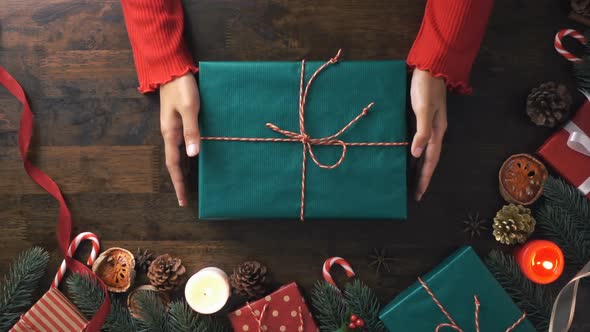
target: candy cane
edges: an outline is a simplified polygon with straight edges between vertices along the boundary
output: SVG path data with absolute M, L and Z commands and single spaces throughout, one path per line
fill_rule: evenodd
M 568 51 L 564 48 L 561 41 L 564 37 L 569 36 L 576 39 L 582 44 L 586 44 L 587 40 L 581 33 L 575 30 L 571 29 L 561 29 L 555 36 L 554 42 L 554 46 L 558 53 L 568 60 L 572 62 L 582 62 L 583 60 L 577 57 Z
M 347 261 L 340 257 L 331 257 L 324 262 L 322 271 L 323 277 L 327 282 L 337 287 L 329 271 L 330 271 L 333 265 L 338 265 L 342 267 L 345 271 L 346 275 L 350 278 L 354 277 L 355 273 L 350 265 Z
M 85 240 L 90 240 L 92 243 L 92 250 L 88 259 L 86 263 L 88 266 L 92 266 L 100 250 L 100 246 L 98 237 L 94 234 L 89 232 L 83 232 L 76 236 L 70 244 L 68 248 L 67 256 L 72 258 L 74 254 L 81 242 Z M 63 277 L 66 272 L 66 262 L 67 261 L 63 260 L 57 273 L 52 284 L 52 287 L 58 287 Z

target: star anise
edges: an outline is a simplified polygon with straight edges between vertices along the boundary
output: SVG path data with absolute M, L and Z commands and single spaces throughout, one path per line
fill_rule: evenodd
M 379 276 L 382 269 L 384 269 L 388 272 L 391 272 L 390 263 L 397 260 L 387 255 L 387 252 L 385 248 L 373 248 L 372 253 L 368 255 L 369 261 L 370 259 L 369 266 L 374 269 Z
M 487 231 L 489 229 L 486 225 L 486 220 L 480 218 L 479 213 L 474 214 L 476 215 L 469 214 L 466 220 L 463 221 L 464 227 L 463 231 L 471 236 L 471 240 L 476 236 L 480 236 L 483 231 Z

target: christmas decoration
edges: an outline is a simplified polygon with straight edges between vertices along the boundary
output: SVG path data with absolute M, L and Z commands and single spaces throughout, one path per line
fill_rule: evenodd
M 406 161 L 407 155 L 405 94 L 396 92 L 406 90 L 406 65 L 404 61 L 347 61 L 341 65 L 339 54 L 327 62 L 202 62 L 199 67 L 200 80 L 202 141 L 199 162 L 199 219 L 222 218 L 351 218 L 406 219 Z M 316 145 L 332 145 L 332 148 L 321 148 Z M 306 97 L 313 93 L 313 99 Z M 284 110 L 292 110 L 290 115 Z
M 346 284 L 343 291 L 338 289 L 331 276 L 329 271 L 333 265 L 338 265 L 342 267 L 350 279 L 355 276 L 354 272 L 348 263 L 343 259 L 339 257 L 332 257 L 325 261 L 322 271 L 324 281 L 317 282 L 312 293 L 312 304 L 318 313 L 317 318 L 320 324 L 320 331 L 344 331 L 351 329 L 351 319 L 353 315 L 362 320 L 361 324 L 369 331 L 379 332 L 386 331 L 383 323 L 379 320 L 378 316 L 381 306 L 374 292 L 364 283 L 358 279 Z M 355 322 L 355 328 L 359 327 L 357 323 L 358 318 Z
M 546 168 L 541 162 L 532 156 L 527 154 L 516 154 L 508 158 L 503 164 L 499 172 L 499 185 L 500 193 L 505 200 L 509 203 L 528 205 L 536 201 L 542 193 L 544 183 L 548 175 Z
M 142 271 L 147 273 L 148 269 L 155 258 L 157 256 L 151 250 L 147 249 L 142 250 L 141 248 L 138 248 L 134 256 L 135 262 L 135 267 L 137 271 Z
M 234 293 L 244 296 L 250 300 L 255 299 L 267 293 L 269 284 L 269 275 L 267 267 L 256 261 L 246 261 L 235 268 L 230 276 L 230 282 Z
M 535 215 L 541 235 L 545 238 L 555 242 L 563 251 L 567 263 L 566 268 L 571 273 L 580 270 L 590 258 L 590 229 L 588 221 L 590 218 L 590 201 L 585 197 L 574 187 L 564 182 L 563 180 L 550 177 L 547 182 L 545 191 L 543 196 L 543 200 L 535 210 Z
M 19 320 L 10 331 L 13 332 L 29 332 L 35 330 L 69 332 L 79 332 L 86 331 L 90 323 L 69 300 L 69 299 L 58 290 L 58 287 L 61 282 L 67 266 L 66 260 L 64 262 L 58 271 L 50 288 L 25 314 L 21 316 Z M 90 240 L 93 244 L 93 249 L 87 263 L 91 266 L 100 248 L 97 236 L 87 231 L 76 236 L 69 245 L 66 254 L 66 258 L 72 258 L 81 241 Z M 102 293 L 106 292 L 104 288 Z M 47 308 L 53 308 L 48 311 Z
M 553 306 L 549 326 L 549 332 L 554 332 L 569 331 L 574 319 L 574 317 L 576 306 L 579 284 L 582 279 L 590 277 L 590 261 L 588 261 L 582 269 L 570 280 L 567 283 L 559 292 Z
M 19 318 L 24 312 L 28 310 L 33 303 L 33 296 L 39 285 L 40 280 L 45 274 L 50 255 L 43 249 L 39 247 L 34 247 L 19 254 L 10 265 L 8 273 L 3 279 L 0 288 L 0 331 L 7 331 Z
M 496 215 L 493 222 L 493 235 L 498 242 L 505 244 L 511 244 L 524 243 L 532 233 L 534 231 L 536 222 L 531 214 L 531 210 L 520 205 L 509 204 L 504 206 Z
M 553 135 L 539 148 L 538 152 L 544 160 L 569 182 L 580 190 L 585 195 L 590 199 L 590 102 L 587 101 L 564 127 Z
M 183 283 L 185 279 L 186 268 L 183 266 L 180 258 L 175 258 L 167 254 L 157 256 L 148 269 L 148 274 L 147 274 L 151 284 L 161 291 L 169 291 L 173 290 Z
M 431 332 L 446 327 L 458 331 L 505 331 L 532 332 L 536 331 L 527 319 L 525 314 L 515 305 L 471 247 L 462 247 L 433 270 L 400 294 L 381 312 L 380 317 L 389 331 Z
M 372 253 L 368 255 L 369 263 L 369 267 L 375 269 L 377 275 L 381 274 L 380 273 L 382 268 L 386 270 L 387 272 L 391 272 L 390 263 L 395 261 L 395 259 L 388 256 L 385 248 L 373 248 Z
M 563 254 L 561 250 L 555 243 L 544 240 L 533 240 L 528 242 L 517 250 L 515 253 L 516 260 L 522 271 L 525 276 L 532 281 L 539 284 L 548 284 L 557 280 L 561 275 L 564 269 L 565 262 Z
M 157 296 L 155 297 L 160 300 L 165 308 L 170 302 L 170 298 L 168 294 L 164 292 L 160 292 L 157 288 L 151 285 L 143 285 L 136 288 L 130 292 L 127 298 L 127 307 L 130 313 L 134 318 L 141 319 L 138 307 L 139 307 L 138 301 L 137 301 L 136 297 L 139 292 L 146 291 L 154 292 Z
M 190 307 L 197 312 L 203 314 L 212 314 L 221 310 L 227 302 L 231 294 L 229 279 L 226 273 L 221 269 L 213 267 L 208 267 L 199 271 L 190 278 L 185 287 L 185 298 Z
M 572 97 L 566 86 L 562 84 L 557 84 L 554 82 L 545 82 L 538 87 L 532 89 L 531 93 L 527 96 L 526 111 L 532 122 L 538 126 L 554 127 L 558 124 L 566 120 L 571 110 Z
M 107 250 L 100 254 L 93 266 L 93 271 L 107 286 L 109 291 L 117 293 L 126 292 L 132 285 L 135 278 L 135 262 L 133 254 L 127 250 L 122 248 L 115 247 Z
M 469 235 L 472 240 L 475 236 L 480 236 L 482 231 L 486 231 L 489 229 L 486 225 L 487 221 L 484 219 L 480 218 L 479 213 L 474 214 L 476 215 L 469 214 L 466 220 L 463 221 L 464 227 L 463 231 Z
M 528 317 L 538 331 L 547 331 L 552 303 L 551 295 L 545 291 L 545 288 L 532 282 L 523 275 L 514 257 L 496 250 L 491 252 L 486 260 L 486 264 L 496 279 L 519 307 L 527 313 Z
M 239 331 L 309 331 L 313 332 L 318 331 L 316 324 L 296 284 L 291 283 L 282 287 L 278 290 L 265 297 L 254 302 L 248 303 L 241 308 L 229 314 L 229 319 L 234 330 Z
M 554 46 L 557 52 L 573 64 L 573 69 L 575 78 L 580 89 L 584 94 L 590 92 L 590 49 L 587 43 L 590 37 L 590 31 L 586 31 L 583 35 L 574 29 L 562 29 L 555 35 L 554 42 Z M 585 46 L 586 49 L 582 58 L 580 58 L 566 50 L 561 42 L 564 37 L 568 36 L 575 39 Z

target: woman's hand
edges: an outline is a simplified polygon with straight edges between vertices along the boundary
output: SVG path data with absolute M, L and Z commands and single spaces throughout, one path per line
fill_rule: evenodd
M 198 114 L 200 107 L 200 100 L 198 88 L 195 78 L 191 72 L 186 74 L 160 86 L 160 98 L 161 112 L 160 116 L 162 136 L 164 140 L 166 165 L 171 177 L 172 182 L 176 192 L 179 206 L 185 206 L 187 202 L 187 195 L 181 165 L 181 157 L 179 148 L 184 141 L 186 148 L 186 154 L 190 157 L 194 157 L 199 153 L 200 145 L 200 134 L 198 124 Z
M 412 143 L 411 152 L 415 158 L 419 158 L 424 154 L 424 161 L 421 168 L 418 183 L 415 194 L 415 199 L 419 202 L 427 189 L 440 157 L 443 139 L 447 126 L 447 92 L 444 80 L 441 78 L 436 78 L 426 71 L 415 69 L 413 73 L 411 84 L 411 103 L 416 117 L 417 125 L 417 130 Z

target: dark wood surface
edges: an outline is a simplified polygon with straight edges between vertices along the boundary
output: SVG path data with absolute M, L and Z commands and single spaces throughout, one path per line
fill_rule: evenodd
M 181 256 L 191 273 L 209 264 L 228 270 L 245 259 L 258 259 L 270 266 L 279 284 L 297 280 L 307 291 L 320 276 L 320 267 L 326 256 L 344 256 L 353 264 L 359 276 L 375 287 L 386 302 L 460 246 L 471 243 L 481 255 L 498 246 L 488 232 L 473 240 L 461 230 L 468 215 L 476 213 L 490 221 L 503 202 L 497 191 L 497 170 L 505 158 L 516 152 L 533 152 L 552 132 L 532 125 L 523 111 L 528 90 L 546 80 L 562 81 L 574 88 L 569 65 L 553 50 L 552 39 L 558 28 L 579 26 L 567 19 L 568 5 L 552 0 L 498 0 L 471 77 L 475 91 L 471 97 L 449 97 L 449 124 L 442 159 L 423 203 L 409 203 L 409 220 L 402 222 L 361 220 L 357 221 L 197 221 L 197 205 L 179 209 L 164 165 L 157 96 L 142 96 L 136 91 L 137 82 L 119 0 L 2 0 L 0 4 L 0 64 L 16 77 L 28 93 L 35 115 L 35 135 L 32 147 L 32 159 L 61 185 L 73 212 L 78 231 L 93 231 L 100 235 L 104 247 L 118 246 L 129 248 L 144 247 Z M 186 34 L 196 60 L 271 60 L 326 59 L 343 47 L 345 59 L 404 59 L 419 28 L 425 1 L 345 0 L 189 0 L 185 2 Z M 16 142 L 21 106 L 4 90 L 0 88 L 0 273 L 6 272 L 8 263 L 17 252 L 33 245 L 43 246 L 53 254 L 48 276 L 56 270 L 59 261 L 55 237 L 57 203 L 27 177 L 21 167 Z M 367 256 L 373 247 L 384 247 L 395 260 L 391 272 L 378 276 L 369 268 Z M 193 160 L 189 179 L 194 193 L 196 186 L 196 165 Z

